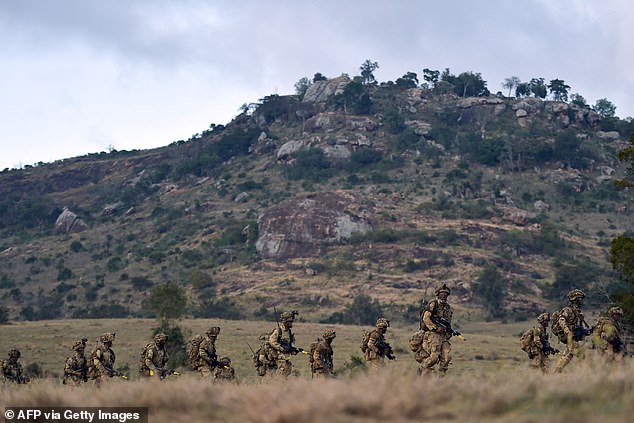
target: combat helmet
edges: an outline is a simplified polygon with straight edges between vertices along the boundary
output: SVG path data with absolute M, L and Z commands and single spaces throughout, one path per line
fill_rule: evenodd
M 114 332 L 110 333 L 107 332 L 100 335 L 100 342 L 105 343 L 110 342 L 111 344 L 114 340 L 116 334 Z
M 229 357 L 225 356 L 223 356 L 217 361 L 224 366 L 228 366 L 231 364 L 231 360 Z
M 214 327 L 210 327 L 206 332 L 207 335 L 212 336 L 218 336 L 218 335 L 220 332 L 220 327 L 216 326 L 212 326 Z
M 387 329 L 390 325 L 390 323 L 388 319 L 382 317 L 377 320 L 376 325 L 377 328 L 382 328 Z
M 323 338 L 326 340 L 330 339 L 331 340 L 335 338 L 336 337 L 336 333 L 335 330 L 331 329 L 326 329 L 323 334 Z
M 86 346 L 87 338 L 83 338 L 80 340 L 78 340 L 73 343 L 72 348 L 75 352 L 76 351 L 84 350 Z
M 299 313 L 295 310 L 288 312 L 283 312 L 280 316 L 280 321 L 283 322 L 292 322 L 295 320 L 295 316 Z
M 584 299 L 586 295 L 585 294 L 582 290 L 578 289 L 572 289 L 568 294 L 568 298 L 570 302 L 571 302 Z
M 435 294 L 437 298 L 441 293 L 445 293 L 448 295 L 450 295 L 450 288 L 445 284 L 443 284 L 443 285 L 435 290 Z
M 16 348 L 13 348 L 9 350 L 8 353 L 9 358 L 13 358 L 18 359 L 21 355 L 20 351 Z
M 538 323 L 542 324 L 550 321 L 550 315 L 547 313 L 541 313 L 537 318 Z
M 618 306 L 613 306 L 615 307 L 611 307 L 608 311 L 608 315 L 611 316 L 623 316 L 623 310 L 622 308 Z
M 167 335 L 161 332 L 159 332 L 154 336 L 154 340 L 156 344 L 164 343 L 167 341 L 168 337 Z

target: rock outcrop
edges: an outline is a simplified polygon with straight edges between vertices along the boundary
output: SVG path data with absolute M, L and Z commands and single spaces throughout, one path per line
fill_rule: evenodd
M 55 232 L 60 233 L 76 233 L 81 232 L 87 229 L 87 225 L 74 213 L 64 206 L 63 212 L 57 218 L 54 226 Z
M 256 243 L 256 248 L 261 257 L 271 259 L 285 259 L 297 257 L 307 257 L 319 254 L 324 246 L 340 243 L 350 238 L 353 233 L 364 233 L 372 230 L 372 224 L 364 211 L 364 207 L 359 204 L 360 199 L 354 194 L 346 191 L 335 191 L 299 195 L 267 209 L 258 219 L 259 238 Z
M 331 96 L 342 93 L 346 85 L 348 85 L 351 81 L 349 77 L 345 76 L 341 76 L 339 77 L 321 81 L 317 81 L 310 85 L 303 97 L 302 102 L 326 102 Z

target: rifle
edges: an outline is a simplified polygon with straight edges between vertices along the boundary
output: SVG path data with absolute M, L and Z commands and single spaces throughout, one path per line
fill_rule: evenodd
M 104 367 L 108 372 L 110 377 L 119 377 L 125 380 L 129 380 L 128 376 L 119 371 L 114 369 L 110 367 L 104 366 Z
M 451 336 L 455 336 L 464 341 L 466 341 L 465 337 L 459 332 L 454 330 L 453 329 L 450 322 L 445 318 L 439 318 L 432 316 L 431 315 L 431 320 L 435 325 L 440 326 L 451 338 Z
M 574 341 L 581 341 L 586 337 L 593 333 L 594 329 L 594 327 L 585 328 L 582 326 L 575 326 L 572 331 L 573 333 L 572 337 Z
M 555 355 L 559 353 L 560 352 L 558 349 L 554 349 L 551 345 L 547 345 L 543 347 L 542 350 L 546 355 Z
M 376 346 L 385 356 L 387 358 L 390 360 L 394 360 L 397 358 L 393 355 L 393 351 L 392 346 L 385 342 L 383 342 Z

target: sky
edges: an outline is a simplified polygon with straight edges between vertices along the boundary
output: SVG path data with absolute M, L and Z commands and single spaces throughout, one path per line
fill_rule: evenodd
M 215 124 L 226 124 L 239 113 L 240 106 L 273 94 L 294 94 L 296 81 L 319 72 L 328 77 L 360 75 L 359 66 L 368 59 L 380 65 L 374 74 L 378 82 L 393 81 L 409 72 L 417 73 L 422 83 L 422 69 L 449 70 L 456 75 L 468 71 L 480 73 L 490 91 L 509 93 L 501 86 L 505 78 L 516 76 L 526 83 L 532 78 L 561 79 L 591 105 L 603 97 L 615 104 L 617 117 L 634 117 L 634 3 L 630 0 L 440 0 L 347 0 L 240 0 L 0 0 L 0 170 L 110 150 L 149 149 L 188 139 Z

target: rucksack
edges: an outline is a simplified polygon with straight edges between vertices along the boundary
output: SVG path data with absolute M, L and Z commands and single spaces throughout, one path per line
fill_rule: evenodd
M 410 337 L 409 342 L 409 346 L 411 351 L 413 352 L 417 352 L 421 347 L 423 343 L 424 335 L 424 331 L 420 330 L 418 331 L 417 331 Z
M 563 330 L 559 324 L 559 320 L 562 314 L 563 309 L 562 309 L 552 313 L 551 318 L 551 330 L 554 336 L 555 336 L 561 340 L 566 338 L 565 334 Z
M 187 342 L 186 349 L 186 353 L 189 365 L 191 370 L 196 370 L 198 366 L 199 356 L 199 347 L 202 342 L 203 338 L 201 335 L 196 335 Z
M 148 349 L 152 347 L 155 344 L 151 343 L 147 343 L 143 348 L 141 354 L 140 352 L 139 360 L 139 364 L 141 369 L 145 368 L 145 362 L 146 356 Z
M 361 345 L 360 347 L 362 352 L 365 353 L 368 349 L 368 344 L 370 337 L 371 331 L 369 330 L 365 330 L 364 329 L 363 334 Z
M 314 342 L 310 344 L 309 351 L 309 362 L 312 363 L 314 362 L 314 353 L 318 346 L 319 346 L 320 340 L 318 337 L 317 340 Z
M 529 353 L 532 345 L 533 335 L 533 329 L 529 329 L 523 333 L 520 338 L 520 346 L 523 351 Z

